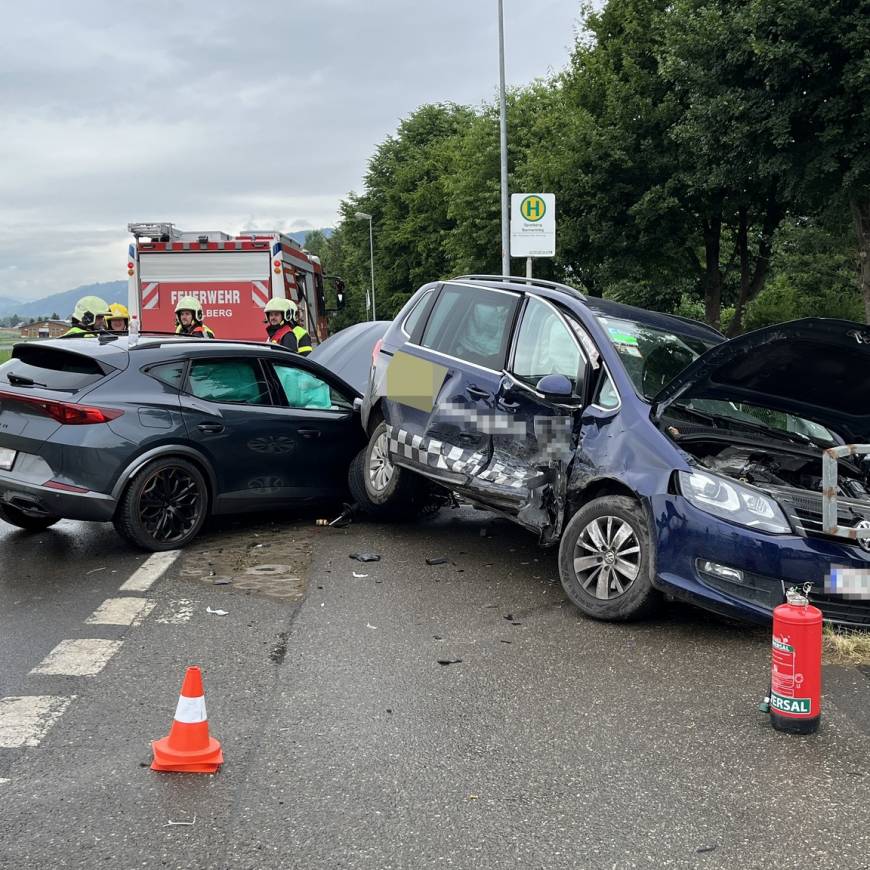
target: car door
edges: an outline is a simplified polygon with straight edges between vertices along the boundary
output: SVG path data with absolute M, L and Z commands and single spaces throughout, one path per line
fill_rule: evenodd
M 214 506 L 217 512 L 232 512 L 311 497 L 309 481 L 297 460 L 306 437 L 286 409 L 274 398 L 263 363 L 254 355 L 210 355 L 193 358 L 190 363 L 181 400 L 182 409 L 189 436 L 208 458 L 216 474 L 218 487 Z
M 272 360 L 266 364 L 286 419 L 287 430 L 295 435 L 298 445 L 292 456 L 292 479 L 319 497 L 335 497 L 346 493 L 349 464 L 364 445 L 364 435 L 354 404 L 354 396 L 320 367 L 287 354 L 288 360 Z
M 390 451 L 394 461 L 446 482 L 461 491 L 488 465 L 492 450 L 491 427 L 514 321 L 520 298 L 519 293 L 484 287 L 449 282 L 442 287 L 419 337 L 406 343 L 393 357 L 386 375 L 387 423 L 389 427 Z
M 510 362 L 497 391 L 496 406 L 499 416 L 492 434 L 493 443 L 490 461 L 474 483 L 480 501 L 517 513 L 519 519 L 532 528 L 541 529 L 552 524 L 565 491 L 568 467 L 574 456 L 581 409 L 590 366 L 578 332 L 556 306 L 541 297 L 528 296 L 516 331 Z M 550 387 L 558 386 L 564 381 L 565 392 L 561 396 L 545 392 Z

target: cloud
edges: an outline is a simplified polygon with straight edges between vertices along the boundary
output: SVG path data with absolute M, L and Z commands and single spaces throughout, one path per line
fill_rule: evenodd
M 0 295 L 33 298 L 94 281 L 122 276 L 128 220 L 171 220 L 184 229 L 301 228 L 334 225 L 340 199 L 361 184 L 368 160 L 377 144 L 394 131 L 399 120 L 424 102 L 447 101 L 476 104 L 496 97 L 498 76 L 496 4 L 461 0 L 368 0 L 289 0 L 264 12 L 252 5 L 215 0 L 206 7 L 163 0 L 137 6 L 82 0 L 74 4 L 47 1 L 36 7 L 14 3 L 4 10 L 4 51 L 0 57 L 0 113 L 4 120 L 0 148 Z M 507 81 L 519 85 L 564 65 L 572 48 L 577 0 L 505 0 Z

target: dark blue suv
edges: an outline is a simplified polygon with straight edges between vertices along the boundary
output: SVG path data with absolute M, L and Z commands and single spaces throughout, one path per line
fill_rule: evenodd
M 730 341 L 705 324 L 586 297 L 567 285 L 489 276 L 464 276 L 422 287 L 404 307 L 376 349 L 362 414 L 369 442 L 361 462 L 366 501 L 374 513 L 405 516 L 431 503 L 434 484 L 509 518 L 536 534 L 543 545 L 558 545 L 561 581 L 570 599 L 589 616 L 617 621 L 647 613 L 661 592 L 725 614 L 765 620 L 783 597 L 783 585 L 812 583 L 812 597 L 831 621 L 870 626 L 870 500 L 867 462 L 858 454 L 839 461 L 836 489 L 837 528 L 823 523 L 822 455 L 829 447 L 870 442 L 870 330 L 858 324 L 833 320 L 805 320 L 763 329 Z

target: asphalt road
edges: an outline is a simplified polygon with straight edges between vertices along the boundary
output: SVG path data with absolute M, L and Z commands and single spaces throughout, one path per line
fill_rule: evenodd
M 72 698 L 34 746 L 0 748 L 0 867 L 403 868 L 870 867 L 870 679 L 856 669 L 827 669 L 822 730 L 808 739 L 776 734 L 756 708 L 769 668 L 769 634 L 673 605 L 649 623 L 613 626 L 584 620 L 563 597 L 553 557 L 512 526 L 466 509 L 408 526 L 353 525 L 345 530 L 315 528 L 311 517 L 279 524 L 252 520 L 215 526 L 145 591 L 119 591 L 145 557 L 127 550 L 109 528 L 66 523 L 36 537 L 0 531 L 0 698 Z M 150 741 L 167 734 L 186 665 L 202 665 L 211 733 L 223 742 L 226 764 L 215 777 L 150 772 Z M 35 672 L 62 640 L 116 641 L 106 665 L 90 677 Z M 117 596 L 148 601 L 141 625 L 88 624 L 103 601 Z M 362 564 L 348 557 L 359 550 L 380 553 L 381 562 Z

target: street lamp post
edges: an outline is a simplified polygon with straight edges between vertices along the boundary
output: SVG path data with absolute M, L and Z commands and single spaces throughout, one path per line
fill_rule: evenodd
M 510 274 L 510 250 L 508 194 L 507 118 L 506 113 L 505 78 L 504 28 L 503 21 L 503 0 L 498 0 L 499 61 L 500 83 L 499 89 L 500 147 L 501 228 L 502 248 L 502 274 L 506 276 Z
M 372 215 L 359 211 L 355 213 L 355 218 L 359 220 L 365 220 L 369 221 L 370 247 L 371 290 L 372 320 L 376 320 L 375 286 L 374 279 L 373 239 L 372 220 Z

